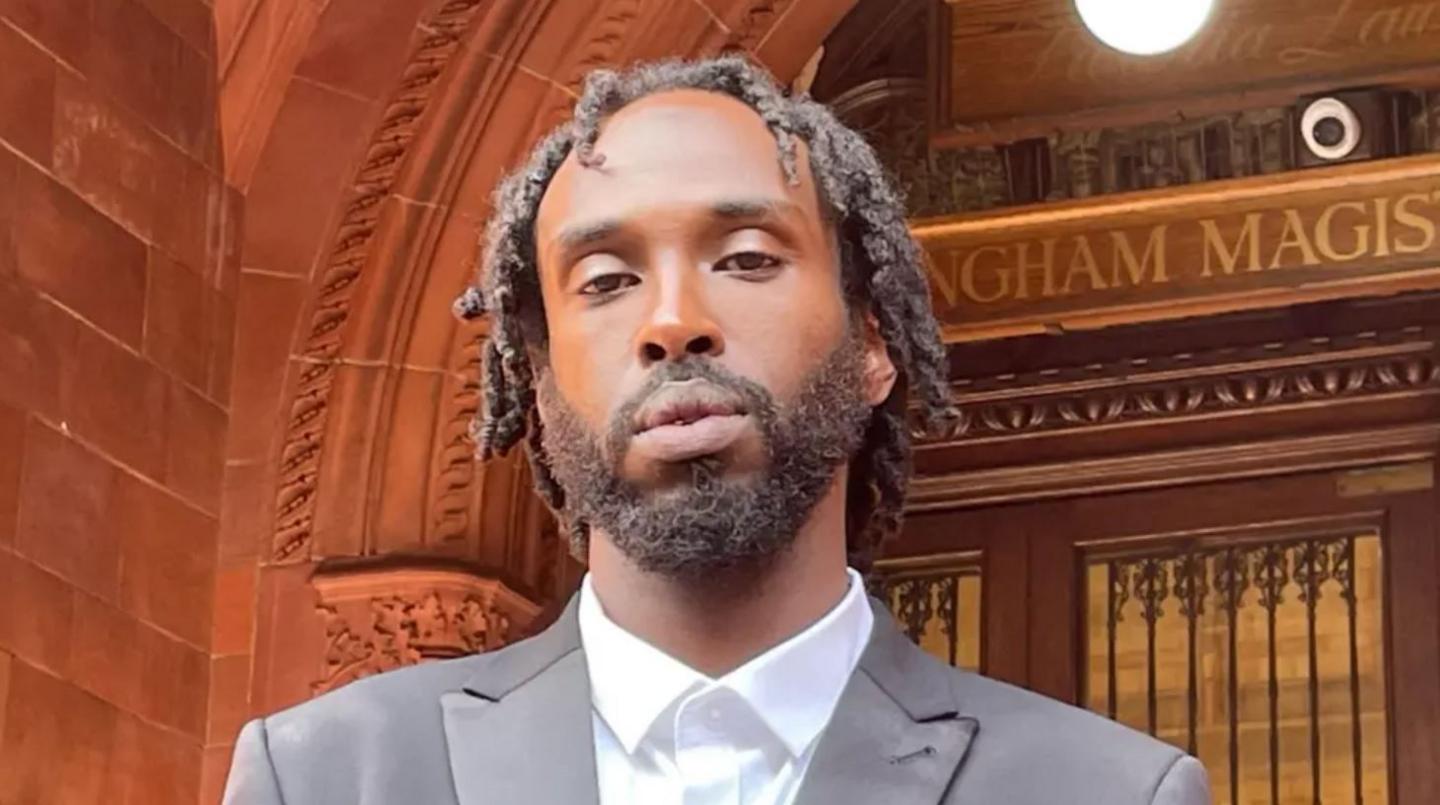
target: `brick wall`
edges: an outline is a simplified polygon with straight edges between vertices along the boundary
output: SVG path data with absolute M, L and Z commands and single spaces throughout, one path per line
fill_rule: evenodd
M 199 802 L 214 648 L 217 529 L 227 423 L 237 261 L 231 247 L 239 203 L 221 179 L 216 132 L 212 16 L 208 0 L 0 0 L 0 464 L 0 804 L 82 804 Z

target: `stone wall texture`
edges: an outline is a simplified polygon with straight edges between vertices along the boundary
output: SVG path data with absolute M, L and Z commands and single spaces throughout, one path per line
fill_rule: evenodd
M 225 185 L 219 138 L 213 10 L 205 0 L 0 0 L 0 616 L 0 803 L 191 803 L 199 801 L 212 686 L 224 683 L 232 620 L 216 617 L 216 587 L 242 583 L 217 570 L 217 542 L 229 411 L 238 263 L 226 219 L 239 213 L 238 195 Z

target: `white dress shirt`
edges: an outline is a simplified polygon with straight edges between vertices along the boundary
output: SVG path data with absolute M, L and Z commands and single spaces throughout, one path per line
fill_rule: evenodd
M 711 679 L 624 630 L 605 614 L 588 575 L 583 581 L 578 617 L 591 685 L 599 797 L 601 805 L 790 805 L 824 730 L 869 639 L 874 621 L 859 574 L 849 569 L 849 588 L 842 601 L 809 627 L 720 678 Z

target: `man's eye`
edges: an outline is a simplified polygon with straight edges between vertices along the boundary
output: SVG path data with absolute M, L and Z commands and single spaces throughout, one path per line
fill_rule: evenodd
M 748 251 L 729 255 L 723 258 L 715 264 L 715 271 L 729 271 L 746 272 L 762 270 L 777 267 L 780 263 L 780 259 L 761 252 Z
M 632 274 L 615 273 L 602 275 L 593 278 L 584 284 L 580 289 L 581 295 L 605 295 L 614 293 L 624 288 L 638 284 L 638 278 Z

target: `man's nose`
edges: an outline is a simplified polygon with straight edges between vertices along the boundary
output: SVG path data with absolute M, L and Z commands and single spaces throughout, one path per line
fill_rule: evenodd
M 638 357 L 643 365 L 649 366 L 662 361 L 676 361 L 695 356 L 716 357 L 724 352 L 724 337 L 704 297 L 703 279 L 695 268 L 690 266 L 677 266 L 656 273 L 655 280 L 660 286 L 655 298 L 655 304 L 637 336 Z

